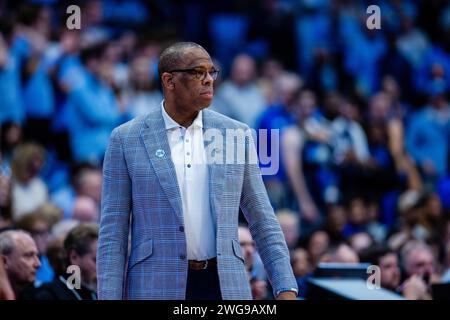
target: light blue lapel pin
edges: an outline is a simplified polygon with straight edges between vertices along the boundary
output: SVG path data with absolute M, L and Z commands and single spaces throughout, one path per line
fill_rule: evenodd
M 164 157 L 165 153 L 165 151 L 161 149 L 157 149 L 159 150 L 156 150 L 155 155 L 160 158 Z

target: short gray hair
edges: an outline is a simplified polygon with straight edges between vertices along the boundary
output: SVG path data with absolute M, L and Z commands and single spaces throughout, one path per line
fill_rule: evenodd
M 0 233 L 0 254 L 5 255 L 5 256 L 10 255 L 13 251 L 15 247 L 15 241 L 18 235 L 21 235 L 19 234 L 30 236 L 30 234 L 29 233 L 22 230 L 10 230 Z
M 406 243 L 402 249 L 401 252 L 402 264 L 405 269 L 409 266 L 410 255 L 412 252 L 419 251 L 424 251 L 428 252 L 433 257 L 433 253 L 431 248 L 425 243 L 421 241 L 417 240 L 413 240 L 411 241 Z

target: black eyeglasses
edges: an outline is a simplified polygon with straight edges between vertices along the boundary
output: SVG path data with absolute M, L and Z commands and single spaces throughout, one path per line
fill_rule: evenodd
M 203 81 L 206 77 L 208 73 L 209 73 L 213 80 L 216 80 L 220 71 L 220 70 L 213 68 L 212 70 L 208 71 L 204 69 L 200 68 L 191 68 L 187 69 L 175 69 L 167 72 L 170 72 L 168 73 L 177 72 L 185 72 L 192 75 L 197 79 Z

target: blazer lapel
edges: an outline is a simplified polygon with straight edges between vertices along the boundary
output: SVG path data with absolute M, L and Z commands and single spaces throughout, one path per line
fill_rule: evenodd
M 161 185 L 168 199 L 176 214 L 180 219 L 181 223 L 183 223 L 183 218 L 182 203 L 179 186 L 174 165 L 171 156 L 171 152 L 163 119 L 161 110 L 157 109 L 148 115 L 146 121 L 146 126 L 143 131 L 141 137 L 145 146 L 148 155 Z

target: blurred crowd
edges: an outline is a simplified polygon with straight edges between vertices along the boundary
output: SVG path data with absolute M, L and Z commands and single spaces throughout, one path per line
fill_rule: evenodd
M 95 299 L 95 261 L 102 186 L 102 160 L 113 128 L 160 105 L 162 97 L 157 70 L 158 56 L 167 45 L 180 40 L 199 42 L 209 51 L 221 72 L 215 84 L 215 97 L 210 108 L 247 124 L 252 128 L 269 130 L 268 139 L 258 139 L 259 150 L 280 153 L 280 167 L 276 174 L 263 177 L 270 199 L 285 235 L 301 297 L 306 297 L 309 279 L 319 262 L 353 263 L 367 262 L 381 266 L 381 286 L 413 300 L 431 299 L 430 284 L 450 281 L 450 104 L 450 4 L 446 1 L 404 0 L 356 1 L 341 0 L 187 1 L 102 0 L 84 1 L 28 0 L 0 3 L 0 253 L 0 299 Z M 255 299 L 271 299 L 269 285 L 249 229 L 242 223 L 238 233 Z M 82 289 L 75 291 L 63 286 L 69 275 L 65 269 L 71 265 L 80 266 Z M 81 29 L 68 30 L 66 7 L 77 2 L 81 9 Z M 380 5 L 381 29 L 368 30 L 366 8 L 372 4 Z M 269 139 L 274 128 L 280 131 L 280 141 Z

